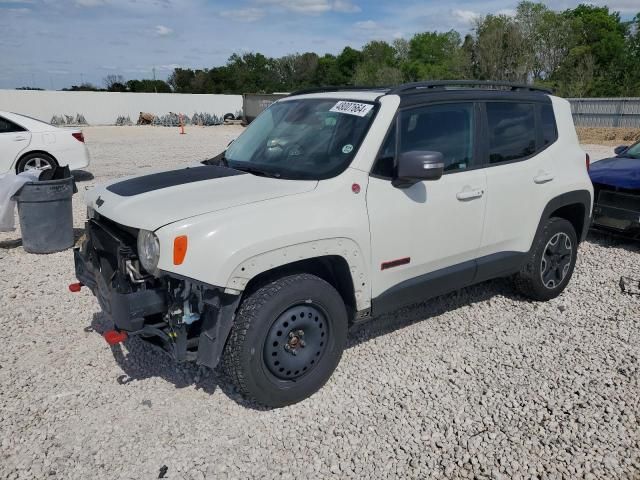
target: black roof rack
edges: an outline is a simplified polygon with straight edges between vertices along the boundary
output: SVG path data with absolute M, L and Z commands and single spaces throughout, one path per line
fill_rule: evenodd
M 305 89 L 293 92 L 288 95 L 293 96 L 306 94 L 319 93 L 341 91 L 377 91 L 384 92 L 388 91 L 392 87 L 387 87 L 359 86 L 355 86 L 350 85 L 346 86 L 329 86 L 313 88 Z
M 463 87 L 482 88 L 502 90 L 539 92 L 549 94 L 553 93 L 551 89 L 536 87 L 532 85 L 520 84 L 508 82 L 496 81 L 462 80 L 440 80 L 436 81 L 425 81 L 403 84 L 389 90 L 387 94 L 395 94 L 399 95 L 411 93 L 417 93 L 424 90 L 452 87 Z
M 499 90 L 520 91 L 536 92 L 548 94 L 554 93 L 551 89 L 530 85 L 499 81 L 465 80 L 436 80 L 432 81 L 423 81 L 403 84 L 392 87 L 379 86 L 375 87 L 371 86 L 329 86 L 305 89 L 290 93 L 289 96 L 317 93 L 344 91 L 376 91 L 388 94 L 405 95 L 417 93 L 422 93 L 426 90 L 445 89 L 448 87 L 458 87 L 479 88 Z

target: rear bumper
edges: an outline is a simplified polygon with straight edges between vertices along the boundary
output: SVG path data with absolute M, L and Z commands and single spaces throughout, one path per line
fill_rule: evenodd
M 90 154 L 87 146 L 78 142 L 79 145 L 73 148 L 70 148 L 60 152 L 54 152 L 54 155 L 58 161 L 61 166 L 69 165 L 70 170 L 76 170 L 88 167 L 90 163 Z

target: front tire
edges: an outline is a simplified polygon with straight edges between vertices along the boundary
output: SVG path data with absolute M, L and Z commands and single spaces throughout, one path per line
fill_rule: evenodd
M 535 240 L 530 253 L 529 261 L 515 277 L 515 285 L 522 294 L 534 300 L 543 301 L 555 298 L 563 291 L 570 280 L 576 263 L 578 245 L 576 232 L 572 224 L 564 218 L 551 218 L 547 222 Z
M 242 394 L 265 406 L 280 407 L 298 402 L 310 396 L 322 387 L 332 374 L 340 360 L 347 339 L 347 312 L 341 296 L 330 284 L 318 277 L 308 274 L 296 274 L 278 279 L 265 285 L 248 295 L 241 304 L 223 354 L 222 367 Z

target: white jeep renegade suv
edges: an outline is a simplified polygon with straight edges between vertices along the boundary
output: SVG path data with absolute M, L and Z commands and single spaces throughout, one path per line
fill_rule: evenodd
M 471 82 L 428 82 L 374 90 L 339 89 L 297 93 L 272 104 L 218 157 L 191 167 L 122 180 L 93 189 L 87 197 L 89 216 L 84 243 L 74 252 L 78 285 L 89 286 L 116 327 L 104 335 L 113 344 L 135 335 L 158 344 L 180 362 L 189 360 L 214 369 L 219 362 L 242 393 L 267 406 L 286 406 L 310 396 L 326 382 L 340 361 L 349 326 L 386 312 L 492 278 L 512 275 L 521 293 L 538 301 L 558 296 L 572 277 L 579 243 L 586 235 L 592 209 L 592 188 L 567 101 L 530 86 Z

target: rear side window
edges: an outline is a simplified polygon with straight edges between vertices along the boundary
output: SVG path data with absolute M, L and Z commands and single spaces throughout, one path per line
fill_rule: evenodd
M 541 108 L 541 126 L 543 141 L 543 146 L 545 147 L 555 142 L 558 138 L 557 127 L 554 113 L 552 105 L 548 104 L 544 104 Z
M 2 117 L 0 117 L 0 134 L 3 133 L 10 133 L 24 131 L 24 128 L 23 128 L 8 120 Z
M 489 158 L 490 164 L 516 160 L 530 156 L 536 152 L 535 105 L 526 103 L 488 102 L 486 106 L 489 135 Z

